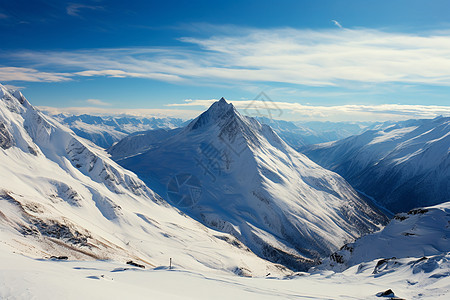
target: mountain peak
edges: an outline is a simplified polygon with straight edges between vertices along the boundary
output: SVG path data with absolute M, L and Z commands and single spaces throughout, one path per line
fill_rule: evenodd
M 196 129 L 204 126 L 211 123 L 216 123 L 223 119 L 227 119 L 230 117 L 238 114 L 237 110 L 234 108 L 233 104 L 229 103 L 222 97 L 219 101 L 214 102 L 208 109 L 208 110 L 204 112 L 199 116 L 191 122 L 189 128 Z
M 229 110 L 234 109 L 234 108 L 233 104 L 229 103 L 223 97 L 218 101 L 214 102 L 208 109 L 206 112 L 208 112 L 213 113 L 217 111 L 219 113 L 223 112 L 227 112 Z

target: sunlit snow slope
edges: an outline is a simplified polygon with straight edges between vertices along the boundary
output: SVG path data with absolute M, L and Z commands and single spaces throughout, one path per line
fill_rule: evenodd
M 275 265 L 259 258 L 232 236 L 210 230 L 172 207 L 150 189 L 133 173 L 124 169 L 111 160 L 105 152 L 88 141 L 78 137 L 69 129 L 33 108 L 20 92 L 9 91 L 0 84 L 0 239 L 2 248 L 40 258 L 55 256 L 67 256 L 71 259 L 113 259 L 123 263 L 129 260 L 149 266 L 168 265 L 171 257 L 176 267 L 198 270 L 218 270 L 245 275 L 283 274 L 287 272 L 283 267 Z

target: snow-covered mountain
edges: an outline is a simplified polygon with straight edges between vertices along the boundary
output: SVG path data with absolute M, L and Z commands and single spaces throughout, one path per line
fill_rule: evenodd
M 233 236 L 209 229 L 174 208 L 150 189 L 133 173 L 116 164 L 104 150 L 79 137 L 72 131 L 34 108 L 20 92 L 9 91 L 0 84 L 0 248 L 39 258 L 67 256 L 71 259 L 111 259 L 124 263 L 129 260 L 148 266 L 167 266 L 171 257 L 176 268 L 207 271 L 233 272 L 242 275 L 286 274 L 290 270 L 259 258 Z
M 414 209 L 406 213 L 400 213 L 396 215 L 384 229 L 378 232 L 364 236 L 353 243 L 344 245 L 341 249 L 326 259 L 319 269 L 331 269 L 341 271 L 358 264 L 361 271 L 369 262 L 378 261 L 377 265 L 373 268 L 374 275 L 378 272 L 389 270 L 394 266 L 399 264 L 400 259 L 412 257 L 418 258 L 416 271 L 422 271 L 422 265 L 425 264 L 425 271 L 429 273 L 439 268 L 437 261 L 443 257 L 447 256 L 450 251 L 450 201 L 436 206 Z M 437 256 L 434 258 L 428 258 L 431 256 Z M 449 275 L 448 270 L 445 276 Z
M 84 114 L 82 115 L 74 115 L 59 114 L 51 116 L 74 131 L 77 135 L 86 139 L 90 140 L 100 147 L 107 148 L 130 134 L 143 131 L 161 129 L 167 130 L 176 128 L 184 124 L 183 120 L 175 118 L 146 118 L 130 116 L 123 117 L 111 116 L 96 116 Z
M 89 299 L 93 298 L 224 299 L 234 298 L 257 299 L 301 298 L 334 299 L 394 299 L 447 299 L 450 288 L 450 257 L 449 253 L 450 207 L 448 203 L 398 214 L 384 230 L 363 237 L 345 246 L 311 273 L 292 273 L 285 268 L 257 257 L 247 246 L 231 235 L 209 229 L 173 207 L 151 190 L 133 173 L 124 169 L 111 160 L 104 150 L 79 137 L 71 130 L 33 108 L 19 92 L 9 91 L 0 85 L 0 261 L 0 299 L 29 299 Z M 326 231 L 329 235 L 321 241 L 325 244 L 359 235 L 360 231 L 377 228 L 366 219 L 383 220 L 360 200 L 342 178 L 317 166 L 288 147 L 267 127 L 251 119 L 242 117 L 230 106 L 216 103 L 213 110 L 200 116 L 186 128 L 148 140 L 136 139 L 158 145 L 143 154 L 153 153 L 162 155 L 145 163 L 148 169 L 179 166 L 181 171 L 195 163 L 191 176 L 180 174 L 169 182 L 170 200 L 185 208 L 186 204 L 197 202 L 186 212 L 202 214 L 217 222 L 222 220 L 242 236 L 253 235 L 253 239 L 262 239 L 273 253 L 287 248 L 290 242 L 284 235 L 291 234 L 294 225 L 297 230 L 296 237 L 303 246 Z M 227 158 L 230 166 L 216 169 L 202 168 L 209 162 L 213 165 L 218 157 Z M 124 263 L 129 260 L 150 267 L 145 270 Z M 138 151 L 146 151 L 132 142 L 132 137 L 126 144 Z M 236 276 L 232 273 L 265 277 L 249 279 Z M 170 150 L 169 157 L 160 162 L 164 150 Z M 69 256 L 68 261 L 43 258 Z M 290 253 L 304 253 L 292 244 Z M 156 185 L 158 178 L 149 175 L 148 181 Z M 215 138 L 205 149 L 201 143 Z M 174 268 L 170 271 L 167 266 L 171 257 Z M 350 224 L 355 224 L 359 229 L 352 232 Z M 276 276 L 290 274 L 279 281 Z M 248 191 L 241 189 L 250 183 Z M 213 219 L 213 209 L 218 217 Z
M 320 257 L 332 253 L 344 244 L 364 234 L 378 229 L 387 220 L 384 216 L 360 197 L 342 177 L 317 165 L 288 146 L 269 126 L 260 124 L 257 120 L 243 116 L 222 98 L 188 125 L 158 143 L 134 148 L 139 149 L 150 148 L 143 153 L 130 153 L 125 146 L 125 153 L 116 150 L 114 154 L 118 163 L 135 172 L 153 189 L 162 195 L 167 195 L 171 202 L 188 214 L 212 228 L 232 234 L 257 254 L 274 262 L 281 263 L 295 269 L 304 269 L 317 263 Z
M 302 152 L 322 166 L 340 174 L 354 186 L 394 212 L 404 212 L 416 207 L 432 205 L 445 202 L 450 200 L 450 117 L 439 117 L 434 119 L 414 120 L 400 122 L 380 130 L 371 130 L 357 136 L 353 136 L 339 141 L 305 147 Z

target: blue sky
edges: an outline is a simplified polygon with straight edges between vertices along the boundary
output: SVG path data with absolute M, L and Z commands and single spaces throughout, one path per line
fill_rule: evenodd
M 1 46 L 0 51 L 0 83 L 20 88 L 34 105 L 57 108 L 61 111 L 100 113 L 123 113 L 193 117 L 213 101 L 223 96 L 242 109 L 262 103 L 251 101 L 263 90 L 277 107 L 283 110 L 281 118 L 291 120 L 376 120 L 427 117 L 450 113 L 448 96 L 450 89 L 450 1 L 420 1 L 203 1 L 140 1 L 90 0 L 80 1 L 40 0 L 28 1 L 0 1 Z

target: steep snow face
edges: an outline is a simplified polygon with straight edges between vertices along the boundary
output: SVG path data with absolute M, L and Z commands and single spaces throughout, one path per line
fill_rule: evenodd
M 147 146 L 151 149 L 135 156 L 127 152 L 125 156 L 132 156 L 117 161 L 122 165 L 137 173 L 149 186 L 162 195 L 167 195 L 169 200 L 185 212 L 210 227 L 233 235 L 261 257 L 301 270 L 317 263 L 319 257 L 330 254 L 345 243 L 365 233 L 378 229 L 386 220 L 384 216 L 369 205 L 338 175 L 322 168 L 294 150 L 279 138 L 269 126 L 261 124 L 253 118 L 243 117 L 232 105 L 221 99 L 179 132 L 157 144 Z M 121 153 L 115 153 L 117 158 Z
M 168 265 L 170 257 L 181 268 L 203 271 L 230 272 L 246 276 L 263 276 L 269 273 L 282 275 L 290 272 L 286 268 L 273 264 L 258 257 L 232 236 L 209 229 L 175 209 L 151 190 L 133 173 L 122 168 L 109 158 L 107 153 L 90 142 L 78 137 L 69 129 L 33 108 L 20 93 L 13 93 L 0 85 L 0 196 L 0 239 L 3 245 L 13 251 L 40 258 L 65 255 L 72 259 L 111 259 L 124 262 L 130 260 L 149 266 Z
M 438 204 L 450 200 L 450 117 L 440 117 L 435 119 L 425 120 L 411 120 L 397 123 L 383 130 L 368 131 L 360 135 L 335 142 L 316 145 L 304 148 L 302 152 L 319 164 L 340 174 L 354 186 L 374 198 L 380 203 L 395 212 L 407 211 L 415 207 Z
M 384 229 L 378 232 L 364 236 L 353 243 L 347 244 L 339 251 L 330 256 L 318 269 L 333 269 L 339 271 L 358 264 L 363 268 L 366 263 L 379 259 L 379 267 L 374 269 L 375 273 L 387 268 L 387 266 L 396 264 L 397 259 L 412 257 L 422 258 L 420 261 L 427 264 L 431 269 L 438 265 L 433 259 L 428 260 L 428 256 L 447 254 L 450 250 L 450 201 L 446 203 L 430 207 L 413 209 L 407 213 L 400 213 L 396 215 Z
M 130 117 L 97 116 L 82 114 L 84 115 L 69 115 L 60 114 L 52 116 L 57 120 L 71 129 L 79 136 L 89 140 L 93 142 L 100 147 L 107 148 L 129 135 L 138 132 L 150 130 L 161 129 L 170 130 L 180 126 L 184 123 L 181 119 L 171 118 L 147 118 L 128 116 Z

